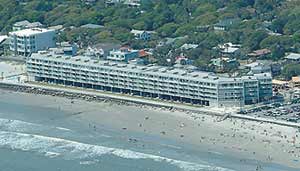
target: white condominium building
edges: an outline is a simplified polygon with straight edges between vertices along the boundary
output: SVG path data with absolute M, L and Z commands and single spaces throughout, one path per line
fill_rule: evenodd
M 259 74 L 240 78 L 218 77 L 212 73 L 189 70 L 180 69 L 172 67 L 165 67 L 152 65 L 142 66 L 117 62 L 101 60 L 92 60 L 89 58 L 80 56 L 76 57 L 59 56 L 48 52 L 39 52 L 31 55 L 26 64 L 29 78 L 34 81 L 43 81 L 72 86 L 76 86 L 88 88 L 121 93 L 126 93 L 141 96 L 171 100 L 217 107 L 241 107 L 247 104 L 251 104 L 270 99 L 272 96 L 272 79 L 270 74 Z
M 32 28 L 34 29 L 28 29 L 11 32 L 9 33 L 10 43 L 10 50 L 14 52 L 17 55 L 27 56 L 33 53 L 41 50 L 45 50 L 49 48 L 55 47 L 56 43 L 55 42 L 55 31 L 53 30 L 37 28 Z

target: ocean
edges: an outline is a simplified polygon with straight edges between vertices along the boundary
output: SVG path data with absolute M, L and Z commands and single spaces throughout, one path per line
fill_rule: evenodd
M 268 164 L 257 161 L 250 161 L 244 162 L 238 158 L 218 152 L 207 151 L 206 149 L 198 149 L 189 144 L 185 144 L 162 138 L 128 131 L 125 135 L 118 130 L 93 123 L 85 123 L 78 117 L 71 117 L 61 109 L 54 110 L 45 106 L 35 107 L 0 98 L 0 171 L 70 171 L 161 171 L 255 171 L 258 165 L 262 165 L 264 171 L 295 171 L 297 170 L 273 164 Z M 139 141 L 144 139 L 148 141 Z

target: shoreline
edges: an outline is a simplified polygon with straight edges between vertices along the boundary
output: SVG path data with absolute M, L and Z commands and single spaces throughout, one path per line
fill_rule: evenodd
M 268 123 L 291 127 L 298 128 L 300 129 L 300 124 L 272 119 L 242 115 L 232 111 L 227 112 L 222 110 L 223 109 L 218 110 L 207 107 L 199 106 L 194 106 L 186 104 L 179 103 L 159 100 L 160 101 L 155 101 L 155 99 L 149 99 L 141 97 L 131 96 L 125 97 L 125 94 L 117 94 L 105 92 L 79 88 L 73 87 L 67 87 L 56 85 L 41 85 L 37 83 L 30 84 L 24 83 L 21 84 L 15 83 L 0 82 L 0 89 L 9 90 L 34 94 L 39 94 L 53 96 L 62 97 L 72 99 L 79 99 L 88 101 L 101 102 L 113 102 L 122 105 L 128 105 L 138 107 L 142 107 L 146 106 L 150 108 L 159 109 L 163 109 L 167 111 L 178 111 L 187 113 L 191 113 L 195 114 L 193 119 L 197 119 L 197 114 L 206 115 L 219 116 L 219 123 L 229 118 L 234 118 L 253 121 Z
M 35 94 L 39 94 L 59 97 L 63 97 L 73 99 L 79 99 L 87 101 L 103 102 L 115 102 L 119 104 L 125 104 L 135 106 L 147 106 L 162 109 L 160 108 L 164 108 L 167 110 L 174 110 L 195 112 L 204 113 L 210 115 L 223 116 L 223 111 L 210 111 L 202 106 L 194 106 L 187 104 L 179 103 L 168 101 L 149 99 L 141 97 L 133 96 L 126 96 L 123 94 L 112 93 L 87 89 L 82 89 L 75 87 L 65 87 L 58 85 L 53 85 L 49 84 L 41 85 L 38 83 L 29 84 L 23 83 L 22 84 L 16 83 L 4 82 L 0 82 L 0 89 Z M 177 107 L 181 105 L 183 107 Z M 188 107 L 185 110 L 184 107 Z
M 179 143 L 186 144 L 191 144 L 202 149 L 207 149 L 207 151 L 218 152 L 237 156 L 243 160 L 256 160 L 268 163 L 275 163 L 299 169 L 300 149 L 299 139 L 300 135 L 299 130 L 289 127 L 267 123 L 240 119 L 236 118 L 229 118 L 221 122 L 218 121 L 218 116 L 189 112 L 191 111 L 170 110 L 166 108 L 153 107 L 146 105 L 129 105 L 126 103 L 118 103 L 108 100 L 96 101 L 45 95 L 41 94 L 32 94 L 24 92 L 18 92 L 11 90 L 10 91 L 1 89 L 2 92 L 11 92 L 1 95 L 7 99 L 18 99 L 20 103 L 35 106 L 44 106 L 55 109 L 60 108 L 61 110 L 68 111 L 72 113 L 76 112 L 81 114 L 72 117 L 79 118 L 84 124 L 93 123 L 108 126 L 124 132 L 135 132 L 147 135 L 157 136 L 173 140 Z M 295 141 L 293 142 L 293 136 Z M 147 141 L 142 139 L 141 141 Z

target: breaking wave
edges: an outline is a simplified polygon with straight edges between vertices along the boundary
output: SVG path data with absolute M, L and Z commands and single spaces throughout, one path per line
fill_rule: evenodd
M 14 132 L 0 131 L 0 147 L 2 147 L 25 151 L 30 151 L 37 152 L 44 155 L 52 158 L 55 157 L 62 157 L 65 159 L 70 160 L 79 159 L 84 160 L 105 155 L 112 155 L 123 158 L 128 159 L 148 159 L 152 160 L 156 162 L 165 162 L 176 166 L 184 170 L 189 171 L 199 171 L 203 170 L 210 171 L 232 171 L 232 170 L 219 167 L 215 167 L 206 165 L 202 165 L 194 163 L 176 160 L 164 157 L 127 150 L 115 148 L 111 148 L 97 145 L 86 144 L 74 141 L 67 140 L 59 138 L 36 135 L 21 133 Z
M 91 159 L 105 155 L 113 155 L 125 159 L 146 159 L 151 160 L 157 162 L 165 162 L 172 165 L 176 166 L 186 171 L 234 171 L 225 168 L 199 164 L 177 160 L 172 159 L 155 155 L 142 153 L 124 149 L 113 148 L 97 145 L 87 144 L 79 142 L 58 138 L 48 136 L 38 135 L 31 133 L 37 130 L 53 130 L 53 128 L 60 131 L 72 132 L 72 130 L 66 128 L 58 127 L 53 127 L 49 128 L 43 125 L 16 120 L 13 120 L 0 118 L 0 148 L 7 148 L 25 151 L 36 152 L 50 158 L 61 157 L 67 160 L 71 160 L 80 159 L 80 163 L 85 165 L 90 164 L 94 164 L 98 162 L 98 160 L 89 161 Z

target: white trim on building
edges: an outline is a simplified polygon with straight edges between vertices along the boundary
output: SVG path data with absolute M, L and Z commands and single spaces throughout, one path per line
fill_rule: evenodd
M 31 80 L 53 82 L 59 84 L 70 85 L 116 92 L 123 93 L 127 93 L 155 98 L 162 98 L 170 100 L 180 101 L 218 107 L 241 107 L 245 104 L 257 103 L 260 101 L 266 100 L 272 97 L 272 78 L 270 74 L 259 74 L 247 77 L 235 78 L 219 77 L 212 73 L 191 70 L 187 70 L 170 67 L 155 66 L 155 65 L 142 66 L 117 62 L 101 60 L 92 60 L 89 58 L 80 56 L 76 57 L 70 57 L 54 55 L 47 52 L 39 52 L 32 55 L 27 62 L 27 71 Z

